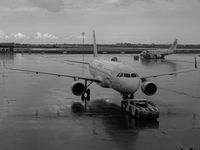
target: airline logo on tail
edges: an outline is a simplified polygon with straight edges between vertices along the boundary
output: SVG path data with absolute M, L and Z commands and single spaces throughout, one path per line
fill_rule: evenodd
M 173 43 L 170 48 L 171 50 L 175 50 L 177 46 L 178 39 L 176 39 Z

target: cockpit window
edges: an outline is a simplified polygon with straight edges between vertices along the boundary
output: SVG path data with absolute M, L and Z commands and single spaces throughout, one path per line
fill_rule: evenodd
M 139 76 L 135 73 L 130 73 L 132 74 L 128 73 L 118 73 L 117 77 L 120 77 L 131 78 L 129 77 L 134 78 Z
M 131 73 L 131 77 L 133 78 L 139 76 L 135 73 Z
M 123 75 L 123 73 L 120 73 L 116 76 L 118 77 L 122 77 Z
M 130 78 L 130 73 L 124 73 L 124 77 Z

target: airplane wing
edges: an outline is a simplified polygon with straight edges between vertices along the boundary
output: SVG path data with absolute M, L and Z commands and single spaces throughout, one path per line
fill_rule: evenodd
M 91 63 L 78 61 L 68 60 L 64 60 L 64 61 L 76 63 L 85 64 L 89 65 Z
M 190 72 L 199 70 L 197 68 L 197 61 L 195 56 L 195 68 L 193 69 L 181 70 L 183 71 L 179 70 L 181 71 L 168 72 L 156 74 L 143 76 L 139 77 L 142 79 L 140 80 L 145 80 L 149 78 L 152 78 L 161 76 L 172 75 L 176 74 Z
M 61 74 L 49 72 L 36 71 L 23 69 L 11 68 L 6 68 L 8 69 L 17 71 L 26 72 L 32 73 L 41 74 L 51 75 L 59 77 L 65 77 L 77 79 L 86 80 L 98 83 L 100 83 L 100 80 L 93 78 L 86 77 L 73 75 L 63 74 Z
M 169 72 L 157 74 L 148 75 L 144 76 L 140 76 L 141 80 L 146 80 L 144 79 L 152 78 L 156 77 L 169 75 L 173 75 L 181 73 L 192 72 L 193 71 L 197 71 L 197 69 L 190 69 L 186 70 L 173 72 Z

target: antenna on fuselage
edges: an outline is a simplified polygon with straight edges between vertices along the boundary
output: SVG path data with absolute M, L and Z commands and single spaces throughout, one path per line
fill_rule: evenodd
M 96 39 L 95 34 L 95 30 L 93 30 L 93 56 L 96 57 L 97 57 L 98 51 L 97 50 Z

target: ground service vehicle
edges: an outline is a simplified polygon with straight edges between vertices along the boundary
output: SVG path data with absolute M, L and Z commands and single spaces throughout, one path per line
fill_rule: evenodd
M 126 111 L 129 115 L 135 117 L 137 119 L 157 119 L 159 116 L 159 111 L 155 104 L 152 102 L 145 99 L 127 99 L 122 101 L 122 109 Z

